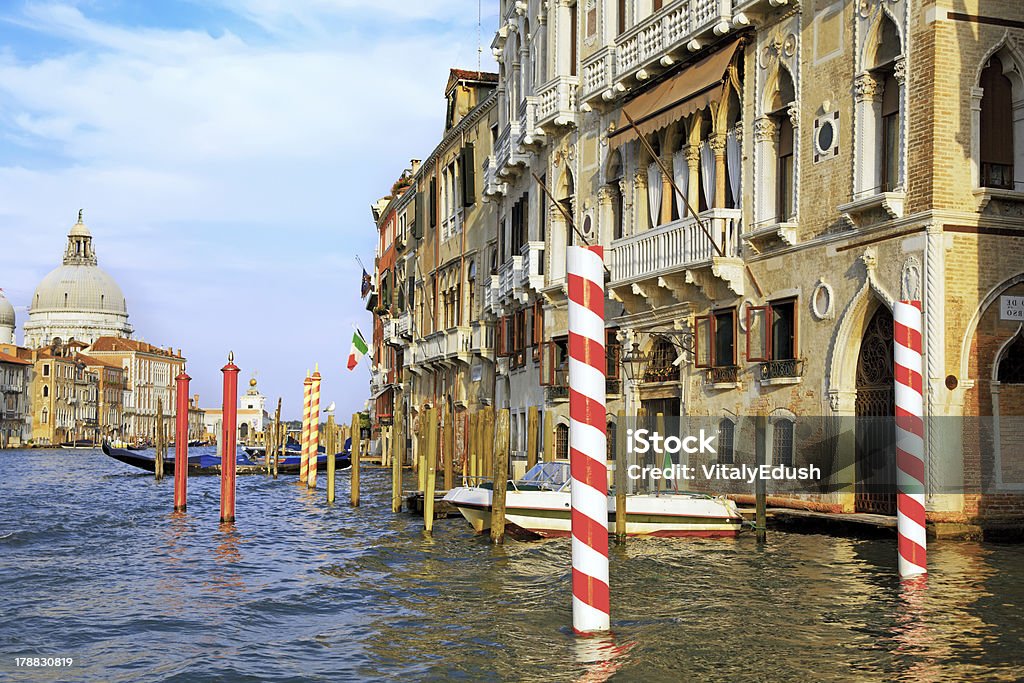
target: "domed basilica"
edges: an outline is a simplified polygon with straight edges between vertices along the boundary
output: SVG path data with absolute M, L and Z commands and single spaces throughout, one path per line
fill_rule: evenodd
M 56 337 L 65 342 L 72 339 L 89 345 L 103 336 L 130 338 L 132 332 L 124 294 L 114 279 L 99 267 L 90 232 L 83 222 L 81 210 L 77 222 L 70 230 L 62 265 L 48 274 L 37 287 L 30 304 L 28 320 L 24 326 L 24 343 L 26 347 L 36 348 L 51 345 Z

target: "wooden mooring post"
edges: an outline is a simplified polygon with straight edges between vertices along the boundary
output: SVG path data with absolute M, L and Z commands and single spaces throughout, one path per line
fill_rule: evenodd
M 543 444 L 544 456 L 543 460 L 546 462 L 554 461 L 555 457 L 554 445 L 554 418 L 553 411 L 549 410 L 545 410 L 544 417 L 544 435 Z
M 538 435 L 539 424 L 538 419 L 538 411 L 537 406 L 529 406 L 527 416 L 527 458 L 526 467 L 528 471 L 534 467 L 537 463 Z
M 285 446 L 286 440 L 286 431 L 281 423 L 281 416 L 282 398 L 279 397 L 275 414 L 274 440 L 273 463 L 273 478 L 278 479 L 280 456 Z
M 440 427 L 437 423 L 436 418 L 441 409 L 432 407 L 426 413 L 426 448 L 424 468 L 425 472 L 423 495 L 423 515 L 425 532 L 429 534 L 432 530 L 434 514 L 434 497 L 436 484 L 438 447 L 438 434 Z
M 501 545 L 504 541 L 505 527 L 506 492 L 508 477 L 510 440 L 509 426 L 509 409 L 502 409 L 498 414 L 494 430 L 493 453 L 493 496 L 490 533 L 492 543 Z
M 333 414 L 328 416 L 325 438 L 327 454 L 327 503 L 334 503 L 335 497 L 336 444 L 336 427 Z
M 766 526 L 767 522 L 766 509 L 766 480 L 758 475 L 755 481 L 755 509 L 756 541 L 761 542 L 766 541 Z M 767 416 L 758 414 L 755 419 L 755 462 L 759 473 L 762 465 L 766 464 L 766 448 Z
M 446 405 L 444 413 L 443 442 L 444 472 L 444 487 L 446 491 L 453 487 L 454 477 L 454 458 L 455 452 L 454 429 L 455 411 Z
M 402 470 L 405 457 L 406 441 L 404 429 L 403 411 L 399 408 L 402 404 L 402 393 L 398 391 L 395 398 L 395 406 L 392 430 L 392 459 L 391 463 L 392 469 L 392 511 L 397 513 L 402 511 Z
M 163 413 L 163 407 L 162 398 L 157 398 L 157 410 L 155 440 L 155 467 L 154 472 L 156 481 L 161 481 L 164 476 L 164 436 Z
M 627 516 L 626 511 L 627 475 L 626 430 L 622 427 L 626 426 L 626 415 L 624 411 L 619 411 L 618 416 L 614 456 L 615 460 L 614 482 L 615 492 L 615 535 L 617 543 L 624 543 L 626 539 Z
M 361 422 L 360 415 L 357 413 L 352 415 L 351 434 L 351 478 L 350 491 L 351 504 L 354 508 L 359 506 L 360 468 L 360 450 Z

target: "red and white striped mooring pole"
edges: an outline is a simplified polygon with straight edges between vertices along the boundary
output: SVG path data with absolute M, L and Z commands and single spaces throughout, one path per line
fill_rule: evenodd
M 605 297 L 604 284 L 603 248 L 570 246 L 567 251 L 569 362 L 571 501 L 573 628 L 578 634 L 606 631 L 610 629 L 605 391 L 606 373 L 604 308 Z
M 925 464 L 922 359 L 922 314 L 920 301 L 896 301 L 894 309 L 894 355 L 897 471 L 898 571 L 901 579 L 927 573 L 926 554 L 925 501 Z

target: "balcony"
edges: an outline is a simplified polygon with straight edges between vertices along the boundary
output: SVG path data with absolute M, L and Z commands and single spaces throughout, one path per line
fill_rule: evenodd
M 487 359 L 493 361 L 495 354 L 495 325 L 493 322 L 481 321 L 476 321 L 471 324 L 471 351 L 479 356 Z
M 734 16 L 732 6 L 747 0 L 681 0 L 669 4 L 661 10 L 651 15 L 616 38 L 614 45 L 605 47 L 591 55 L 582 64 L 583 79 L 580 98 L 586 102 L 603 95 L 605 99 L 612 99 L 616 84 L 644 69 L 652 67 L 662 68 L 673 64 L 672 54 L 685 48 L 692 52 L 701 49 L 702 44 L 698 39 L 711 31 L 716 37 L 729 32 Z M 746 19 L 737 13 L 735 23 L 741 26 Z
M 485 197 L 492 197 L 507 194 L 507 184 L 498 175 L 498 164 L 496 156 L 492 155 L 487 157 L 484 170 L 484 193 Z
M 525 152 L 520 151 L 518 143 L 513 146 L 513 140 L 518 141 L 520 133 L 520 123 L 517 119 L 509 122 L 496 140 L 495 147 L 495 155 L 497 175 L 499 178 L 514 175 L 520 171 L 520 167 L 527 163 L 528 157 Z
M 520 104 L 518 114 L 518 134 L 515 142 L 520 152 L 524 152 L 534 145 L 543 142 L 544 136 L 538 134 L 536 118 L 536 114 L 539 104 L 539 98 L 535 96 L 527 96 Z
M 520 269 L 517 274 L 516 288 L 522 292 L 530 288 L 539 293 L 544 285 L 544 253 L 545 245 L 544 241 L 530 241 L 523 245 L 520 251 L 521 257 Z
M 572 76 L 560 75 L 544 84 L 537 93 L 536 126 L 542 128 L 548 125 L 563 126 L 575 124 L 576 98 L 576 93 L 578 85 L 578 76 Z
M 632 235 L 612 242 L 612 259 L 611 275 L 612 285 L 632 283 L 691 268 L 712 264 L 713 257 L 718 255 L 712 243 L 694 218 L 690 217 Z M 741 211 L 737 209 L 710 209 L 700 214 L 701 219 L 714 241 L 727 259 L 737 257 L 741 219 Z
M 523 256 L 513 256 L 511 259 L 503 263 L 499 269 L 499 300 L 504 301 L 518 294 L 518 284 L 522 267 Z
M 800 382 L 803 376 L 804 364 L 803 359 L 786 359 L 784 360 L 775 360 L 759 363 L 756 372 L 759 382 L 763 386 L 796 384 Z
M 704 385 L 711 389 L 727 389 L 736 388 L 739 383 L 739 368 L 735 366 L 721 366 L 708 368 L 704 369 Z
M 485 284 L 484 293 L 484 306 L 486 311 L 493 313 L 500 313 L 499 293 L 500 287 L 500 275 L 496 274 L 491 274 L 489 284 Z
M 397 317 L 395 320 L 397 336 L 405 338 L 411 338 L 411 313 L 407 311 Z
M 389 318 L 382 321 L 382 338 L 385 344 L 399 344 L 400 342 L 397 330 L 397 321 Z

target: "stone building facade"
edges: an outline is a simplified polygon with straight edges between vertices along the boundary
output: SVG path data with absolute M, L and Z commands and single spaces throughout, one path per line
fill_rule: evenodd
M 892 305 L 902 298 L 922 301 L 925 410 L 932 417 L 981 419 L 978 432 L 928 426 L 929 483 L 957 473 L 968 491 L 933 486 L 926 505 L 931 522 L 992 526 L 1023 516 L 1024 462 L 1013 418 L 1022 415 L 1024 255 L 1024 22 L 1020 3 L 1009 0 L 945 2 L 926 0 L 679 0 L 575 0 L 503 2 L 493 48 L 499 67 L 493 152 L 483 160 L 484 193 L 496 210 L 490 283 L 482 283 L 485 316 L 497 326 L 495 404 L 520 414 L 531 405 L 542 408 L 541 450 L 551 458 L 565 455 L 565 247 L 576 242 L 605 247 L 609 365 L 608 420 L 614 426 L 617 413 L 699 417 L 714 424 L 726 448 L 719 461 L 752 462 L 755 434 L 744 416 L 767 415 L 767 462 L 800 464 L 810 457 L 802 420 L 831 433 L 823 457 L 838 486 L 826 491 L 780 496 L 777 501 L 828 510 L 894 514 L 895 455 L 890 436 L 864 427 L 893 417 Z M 640 376 L 625 381 L 616 342 L 648 359 Z M 862 486 L 868 475 L 889 485 L 879 491 Z M 513 419 L 513 450 L 525 443 Z
M 381 430 L 387 454 L 395 412 L 401 411 L 406 437 L 416 433 L 420 413 L 429 406 L 439 410 L 440 419 L 452 421 L 455 457 L 463 458 L 470 413 L 494 401 L 494 324 L 484 312 L 484 285 L 494 272 L 493 247 L 495 243 L 496 207 L 485 200 L 484 162 L 492 153 L 497 127 L 497 74 L 452 68 L 445 90 L 446 116 L 443 139 L 425 160 L 414 162 L 374 210 L 379 242 L 370 308 L 376 312 L 371 387 L 374 398 L 375 429 Z
M 17 447 L 27 443 L 31 439 L 32 422 L 30 396 L 32 376 L 32 363 L 26 349 L 19 349 L 11 344 L 0 344 L 0 448 Z

